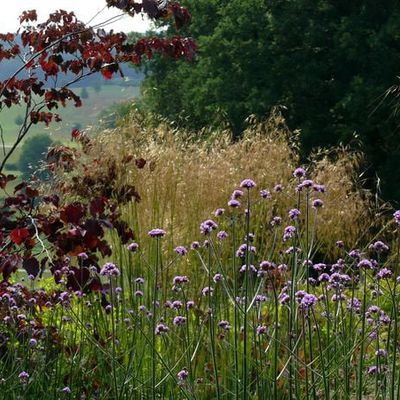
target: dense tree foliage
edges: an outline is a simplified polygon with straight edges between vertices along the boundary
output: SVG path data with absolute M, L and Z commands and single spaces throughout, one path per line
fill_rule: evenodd
M 284 106 L 286 118 L 291 128 L 300 128 L 304 157 L 315 147 L 344 143 L 357 145 L 361 142 L 368 157 L 368 169 L 370 177 L 377 173 L 383 181 L 384 194 L 387 199 L 400 199 L 400 177 L 394 175 L 392 170 L 400 168 L 400 147 L 398 123 L 392 116 L 390 102 L 384 101 L 384 92 L 396 82 L 400 53 L 400 3 L 393 0 L 371 1 L 291 0 L 256 0 L 240 1 L 186 0 L 193 17 L 189 32 L 198 39 L 199 49 L 195 66 L 182 62 L 168 63 L 160 58 L 154 59 L 148 67 L 143 99 L 147 107 L 186 127 L 197 128 L 226 119 L 237 136 L 242 131 L 246 117 L 252 114 L 264 116 L 276 105 Z
M 49 135 L 45 133 L 41 134 L 30 137 L 22 144 L 20 156 L 17 164 L 18 168 L 22 173 L 24 178 L 27 179 L 31 174 L 35 174 L 38 176 L 43 177 L 47 173 L 38 173 L 37 170 L 40 166 L 40 162 L 45 160 L 49 147 L 53 144 L 53 141 Z

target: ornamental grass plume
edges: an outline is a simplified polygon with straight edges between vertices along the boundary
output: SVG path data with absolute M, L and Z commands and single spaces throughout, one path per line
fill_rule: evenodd
M 198 222 L 223 213 L 221 208 L 229 202 L 225 213 L 232 212 L 232 208 L 239 207 L 235 212 L 239 212 L 244 190 L 240 186 L 244 176 L 250 176 L 262 190 L 260 195 L 269 201 L 255 205 L 251 212 L 257 212 L 263 222 L 256 228 L 260 232 L 259 239 L 262 243 L 273 217 L 284 217 L 289 209 L 295 208 L 289 183 L 295 180 L 302 191 L 309 191 L 311 199 L 318 200 L 313 193 L 324 193 L 322 208 L 317 200 L 315 205 L 318 209 L 316 218 L 325 221 L 318 228 L 318 240 L 319 250 L 328 256 L 335 256 L 340 253 L 334 241 L 341 240 L 354 248 L 360 240 L 367 239 L 372 224 L 371 213 L 379 212 L 373 205 L 371 194 L 361 188 L 357 172 L 362 162 L 362 155 L 342 148 L 315 153 L 306 168 L 298 168 L 299 158 L 297 134 L 289 130 L 280 114 L 275 111 L 269 118 L 261 122 L 250 118 L 248 126 L 241 139 L 233 141 L 230 131 L 201 132 L 195 133 L 173 129 L 164 124 L 154 127 L 146 125 L 133 113 L 123 126 L 113 131 L 99 133 L 80 159 L 82 166 L 91 165 L 85 171 L 62 174 L 54 181 L 74 193 L 75 180 L 86 173 L 86 179 L 100 184 L 110 168 L 115 172 L 115 193 L 131 185 L 141 197 L 121 207 L 127 221 L 138 233 L 137 240 L 140 244 L 148 230 L 153 226 L 163 226 L 170 233 L 166 244 L 172 249 L 196 237 Z M 92 189 L 95 196 L 96 183 Z M 210 210 L 217 210 L 213 216 Z

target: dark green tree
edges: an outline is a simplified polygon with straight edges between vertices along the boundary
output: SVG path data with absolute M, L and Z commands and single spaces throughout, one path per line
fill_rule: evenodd
M 316 147 L 341 144 L 361 144 L 368 157 L 366 167 L 371 177 L 376 173 L 381 177 L 385 198 L 400 200 L 400 174 L 393 174 L 394 169 L 400 170 L 400 137 L 396 122 L 391 116 L 390 106 L 383 101 L 384 92 L 396 82 L 400 55 L 400 2 L 393 0 L 372 1 L 316 0 L 251 0 L 245 1 L 185 0 L 192 12 L 193 24 L 187 28 L 198 41 L 199 50 L 194 66 L 179 62 L 169 63 L 157 57 L 147 65 L 147 76 L 143 88 L 144 106 L 183 126 L 196 129 L 220 121 L 221 115 L 225 117 L 236 135 L 240 135 L 250 114 L 265 116 L 276 105 L 282 106 L 291 129 L 301 129 L 301 141 L 304 158 Z
M 17 163 L 18 168 L 21 172 L 24 178 L 28 178 L 30 176 L 34 173 L 37 176 L 42 178 L 46 175 L 43 172 L 39 171 L 40 163 L 44 160 L 48 150 L 54 143 L 48 134 L 39 134 L 26 139 L 21 147 L 21 151 L 19 159 Z

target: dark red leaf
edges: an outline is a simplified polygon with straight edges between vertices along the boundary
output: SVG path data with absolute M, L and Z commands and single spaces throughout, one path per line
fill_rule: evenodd
M 20 228 L 16 229 L 15 229 L 10 232 L 10 237 L 13 242 L 18 245 L 20 245 L 30 236 L 29 233 L 28 229 L 24 228 L 18 229 Z

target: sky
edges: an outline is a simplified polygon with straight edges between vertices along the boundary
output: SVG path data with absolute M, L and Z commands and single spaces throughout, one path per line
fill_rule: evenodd
M 50 13 L 56 10 L 61 9 L 68 11 L 74 11 L 78 18 L 85 23 L 89 22 L 97 13 L 103 9 L 106 3 L 105 0 L 13 0 L 15 1 L 0 0 L 6 3 L 2 7 L 0 15 L 0 33 L 10 32 L 14 32 L 19 28 L 18 18 L 22 13 L 22 11 L 36 9 L 38 13 L 38 21 L 46 20 Z M 139 14 L 133 18 L 125 16 L 120 20 L 108 25 L 106 30 L 112 29 L 115 31 L 120 31 L 129 32 L 133 31 L 144 32 L 150 27 L 148 20 L 144 20 Z M 113 8 L 103 10 L 89 25 L 103 22 L 114 16 L 121 14 L 119 10 Z

